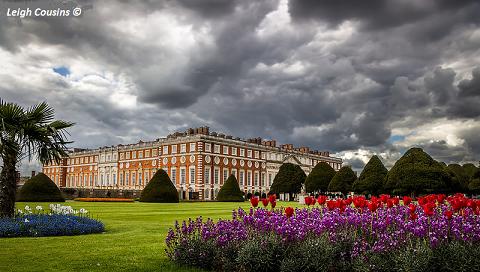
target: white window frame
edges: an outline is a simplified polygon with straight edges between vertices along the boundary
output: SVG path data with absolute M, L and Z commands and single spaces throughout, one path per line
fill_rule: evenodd
M 210 184 L 210 172 L 211 170 L 209 166 L 205 166 L 204 169 L 204 184 Z
M 180 170 L 180 184 L 185 185 L 186 183 L 186 169 L 185 167 L 181 167 Z
M 216 167 L 214 169 L 214 184 L 216 185 L 220 184 L 220 168 Z
M 225 183 L 229 176 L 229 170 L 228 168 L 224 168 L 222 173 L 223 179 L 223 184 Z
M 229 147 L 230 146 L 223 146 L 222 151 L 222 152 L 224 155 L 228 155 Z
M 211 152 L 211 143 L 204 143 L 205 148 L 205 152 Z
M 214 153 L 219 154 L 220 152 L 220 145 L 214 144 Z
M 176 174 L 177 170 L 176 167 L 172 167 L 171 170 L 171 174 L 170 178 L 173 184 L 176 184 Z
M 240 170 L 239 175 L 239 182 L 240 186 L 244 186 L 245 184 L 245 172 L 244 170 Z
M 196 170 L 194 166 L 190 166 L 192 167 L 189 167 L 189 184 L 193 185 L 194 183 L 195 185 L 195 180 Z
M 195 152 L 196 150 L 196 143 L 190 143 L 189 150 L 189 152 Z
M 171 145 L 171 154 L 176 154 L 177 152 L 177 144 L 173 144 L 175 145 Z
M 240 149 L 240 156 L 243 157 L 245 156 L 245 149 L 241 148 Z
M 169 154 L 169 150 L 168 145 L 164 145 L 166 146 L 163 146 L 163 155 L 168 155 Z
M 252 150 L 248 149 L 247 152 L 247 156 L 248 158 L 252 158 Z
M 185 144 L 181 144 L 180 147 L 180 153 L 186 153 L 186 149 L 187 145 L 184 143 Z

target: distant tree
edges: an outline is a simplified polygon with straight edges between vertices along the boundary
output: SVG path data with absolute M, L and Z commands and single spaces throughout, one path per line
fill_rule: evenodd
M 217 200 L 221 202 L 241 202 L 245 201 L 243 196 L 245 194 L 241 191 L 238 183 L 234 175 L 230 175 L 221 188 L 217 195 Z
M 14 213 L 16 194 L 16 169 L 18 162 L 24 158 L 36 158 L 43 164 L 49 163 L 53 161 L 58 163 L 62 157 L 67 157 L 66 146 L 69 142 L 67 140 L 67 134 L 65 130 L 73 125 L 72 123 L 60 120 L 54 120 L 54 109 L 50 107 L 47 103 L 43 102 L 26 109 L 14 103 L 7 103 L 0 99 L 0 155 L 3 165 L 0 175 L 0 217 L 13 217 Z
M 345 195 L 349 192 L 351 191 L 353 183 L 357 178 L 356 174 L 353 171 L 350 166 L 343 166 L 335 175 L 332 179 L 328 187 L 328 191 L 333 192 L 340 192 Z
M 270 193 L 280 194 L 281 193 L 289 193 L 290 195 L 295 194 L 300 192 L 303 184 L 304 184 L 306 177 L 304 172 L 300 166 L 290 163 L 285 163 L 280 166 L 279 171 L 275 177 L 270 189 Z
M 469 189 L 468 186 L 471 179 L 467 173 L 466 174 L 465 168 L 461 166 L 458 164 L 449 164 L 446 169 L 449 174 L 451 178 L 451 182 L 449 184 L 449 191 L 453 193 L 460 192 L 466 193 Z
M 461 167 L 463 168 L 465 173 L 469 178 L 471 180 L 477 171 L 479 171 L 479 167 L 478 169 L 474 164 L 470 163 L 466 163 L 468 164 L 465 164 Z
M 26 202 L 64 202 L 65 200 L 63 197 L 61 192 L 57 186 L 48 176 L 43 173 L 40 173 L 25 182 L 25 183 L 19 190 L 17 196 L 17 201 Z
M 380 194 L 383 190 L 383 188 L 388 171 L 378 157 L 379 156 L 374 155 L 365 166 L 358 179 L 353 183 L 352 190 L 357 193 L 364 194 L 369 194 L 376 195 Z
M 179 198 L 178 193 L 175 186 L 174 186 L 167 173 L 163 169 L 159 169 L 154 175 L 148 183 L 141 193 L 140 202 L 166 203 L 179 203 Z
M 480 170 L 477 170 L 472 177 L 471 182 L 470 182 L 468 187 L 470 192 L 477 195 L 480 194 Z
M 305 181 L 305 189 L 308 193 L 321 191 L 323 192 L 327 191 L 330 182 L 336 172 L 328 163 L 324 162 L 318 162 L 307 177 Z
M 407 194 L 442 193 L 448 191 L 448 185 L 451 181 L 451 178 L 444 166 L 435 160 L 420 148 L 411 148 L 395 163 L 388 173 L 385 185 L 385 189 L 394 194 Z

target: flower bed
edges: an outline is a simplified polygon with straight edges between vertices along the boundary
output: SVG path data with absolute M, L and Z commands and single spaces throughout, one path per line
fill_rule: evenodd
M 88 202 L 132 202 L 136 201 L 134 199 L 122 198 L 76 198 L 73 200 L 77 201 Z
M 0 218 L 0 237 L 8 237 L 31 236 L 35 237 L 48 236 L 55 236 L 76 235 L 96 233 L 100 233 L 104 231 L 104 226 L 102 222 L 88 217 L 88 211 L 84 209 L 75 210 L 69 206 L 65 206 L 50 204 L 50 210 L 44 210 L 42 206 L 37 206 L 34 210 L 28 206 L 25 206 L 25 210 L 18 210 L 17 215 L 13 218 Z
M 447 198 L 443 195 L 432 195 L 418 199 L 416 204 L 408 197 L 404 197 L 401 205 L 399 199 L 384 195 L 369 201 L 362 197 L 332 200 L 321 197 L 305 202 L 311 206 L 319 203 L 316 208 L 294 209 L 290 207 L 270 210 L 252 207 L 248 212 L 241 209 L 234 211 L 232 219 L 215 222 L 210 219 L 204 220 L 200 217 L 180 224 L 169 230 L 166 240 L 167 247 L 166 252 L 170 259 L 180 264 L 224 271 L 234 270 L 247 271 L 429 271 L 441 271 L 448 268 L 452 271 L 470 271 L 480 269 L 480 202 L 458 195 Z M 258 205 L 258 200 L 253 200 L 252 205 Z

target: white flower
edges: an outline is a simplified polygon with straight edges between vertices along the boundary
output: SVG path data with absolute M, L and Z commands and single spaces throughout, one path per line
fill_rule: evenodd
M 85 214 L 89 212 L 85 209 L 83 208 L 82 208 L 80 209 L 80 213 Z
M 26 218 L 24 222 L 26 223 L 31 222 L 27 219 Z
M 20 209 L 19 208 L 17 212 L 20 214 L 23 214 L 23 211 Z
M 44 209 L 43 208 L 42 206 L 36 206 L 36 210 L 40 211 Z
M 26 210 L 28 211 L 32 209 L 27 205 L 25 207 L 25 211 Z

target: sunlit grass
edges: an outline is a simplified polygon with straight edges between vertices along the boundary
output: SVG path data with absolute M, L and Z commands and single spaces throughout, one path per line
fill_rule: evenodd
M 164 251 L 165 247 L 164 239 L 168 228 L 173 226 L 175 220 L 182 220 L 199 216 L 214 218 L 230 218 L 232 210 L 239 207 L 250 208 L 250 203 L 185 202 L 177 204 L 135 203 L 66 202 L 62 205 L 71 205 L 74 209 L 86 208 L 92 217 L 97 218 L 106 224 L 106 232 L 102 234 L 60 237 L 18 238 L 0 238 L 0 271 L 179 271 L 199 271 L 199 270 L 176 266 L 166 258 Z M 33 207 L 40 205 L 47 209 L 49 203 L 17 203 L 17 208 L 22 208 L 26 205 Z M 295 202 L 285 203 L 280 202 L 276 207 L 287 206 L 297 206 Z

